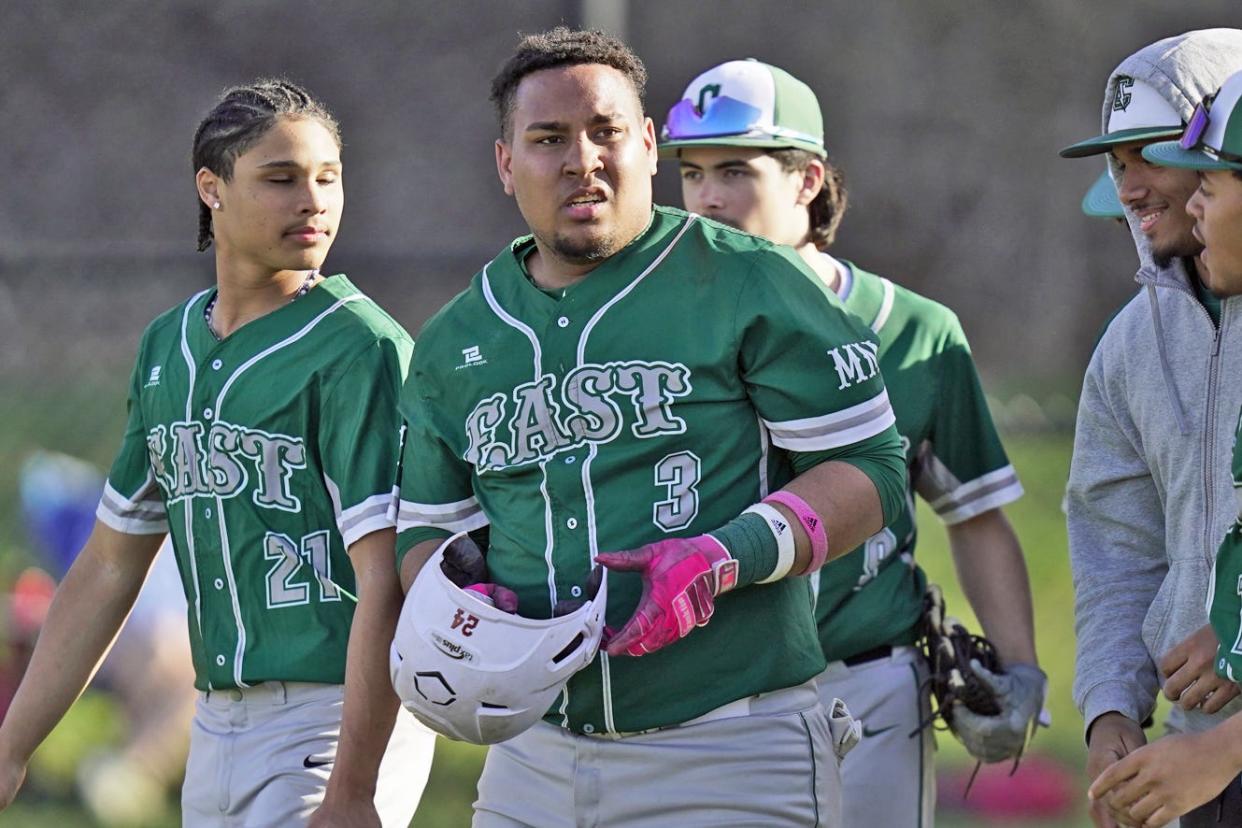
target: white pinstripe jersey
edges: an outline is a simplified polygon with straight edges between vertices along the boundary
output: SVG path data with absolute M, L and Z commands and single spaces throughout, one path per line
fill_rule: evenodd
M 408 334 L 341 274 L 324 280 L 306 295 L 217 341 L 207 328 L 202 312 L 213 291 L 204 291 L 155 320 L 143 335 L 132 379 L 126 432 L 97 513 L 100 520 L 119 531 L 137 534 L 170 533 L 189 604 L 189 627 L 198 689 L 244 686 L 267 680 L 343 683 L 348 632 L 353 613 L 354 574 L 345 550 L 360 537 L 393 524 L 388 515 L 399 458 L 400 420 L 397 402 L 412 348 Z
M 816 614 L 825 655 L 829 661 L 847 658 L 884 644 L 901 645 L 913 643 L 915 623 L 921 615 L 926 579 L 914 560 L 916 534 L 914 494 L 923 497 L 946 525 L 956 524 L 1020 498 L 1023 490 L 993 424 L 964 332 L 954 314 L 946 307 L 848 263 L 841 263 L 844 277 L 839 291 L 847 309 L 868 324 L 879 338 L 878 358 L 895 414 L 909 472 L 906 508 L 884 529 L 859 548 L 825 566 L 813 579 L 817 590 Z
M 550 296 L 529 281 L 521 264 L 534 242 L 520 238 L 475 276 L 470 287 L 429 322 L 419 339 L 402 403 L 409 422 L 401 489 L 398 554 L 423 540 L 490 524 L 489 567 L 494 580 L 517 591 L 521 615 L 547 617 L 557 599 L 579 597 L 597 551 L 634 548 L 663 538 L 695 535 L 717 528 L 809 466 L 881 444 L 895 456 L 899 450 L 870 332 L 823 290 L 792 251 L 677 210 L 657 208 L 646 232 L 570 289 Z M 681 722 L 744 696 L 801 683 L 822 669 L 806 578 L 738 589 L 721 599 L 711 623 L 659 652 L 635 659 L 601 657 L 576 674 L 549 719 L 580 732 L 629 732 Z M 642 588 L 637 574 L 616 572 L 610 578 L 608 621 L 618 627 L 632 614 Z M 857 371 L 844 383 L 834 366 L 834 352 L 858 359 Z

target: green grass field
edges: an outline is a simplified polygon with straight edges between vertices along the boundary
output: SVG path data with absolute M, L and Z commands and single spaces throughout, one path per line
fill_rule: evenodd
M 1025 549 L 1034 589 L 1039 656 L 1051 679 L 1049 702 L 1054 727 L 1039 733 L 1034 750 L 1052 756 L 1077 773 L 1085 758 L 1081 736 L 1082 724 L 1070 698 L 1074 648 L 1072 592 L 1060 503 L 1069 462 L 1070 444 L 1067 434 L 1014 436 L 1006 441 L 1028 494 L 1008 511 Z M 123 399 L 116 388 L 47 389 L 36 384 L 0 380 L 0 414 L 7 428 L 0 430 L 0 580 L 9 577 L 26 562 L 17 509 L 16 474 L 26 453 L 40 447 L 65 451 L 106 467 L 124 421 Z M 105 698 L 88 695 L 36 758 L 35 776 L 13 809 L 0 815 L 0 825 L 28 828 L 63 828 L 93 824 L 72 802 L 72 768 L 93 746 L 115 740 L 122 724 Z M 439 828 L 468 824 L 474 784 L 483 756 L 482 749 L 440 740 L 430 783 L 414 823 L 419 828 Z M 943 531 L 928 510 L 920 508 L 920 560 L 934 580 L 944 585 L 950 613 L 974 623 L 968 608 L 956 587 Z M 966 754 L 952 738 L 940 736 L 938 762 L 942 771 L 968 766 Z M 975 828 L 989 823 L 973 822 L 951 813 L 950 803 L 943 803 L 945 814 L 937 824 L 951 828 Z M 1054 824 L 1068 828 L 1089 825 L 1082 810 Z M 178 825 L 174 811 L 152 822 L 155 826 Z

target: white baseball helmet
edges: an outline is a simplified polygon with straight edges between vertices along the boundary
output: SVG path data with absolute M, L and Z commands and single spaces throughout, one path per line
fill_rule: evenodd
M 493 744 L 516 736 L 541 719 L 571 676 L 591 662 L 598 650 L 605 623 L 607 571 L 596 596 L 571 614 L 544 620 L 527 618 L 498 610 L 473 592 L 460 589 L 440 569 L 445 550 L 455 538 L 443 543 L 419 573 L 405 600 L 390 651 L 390 671 L 395 689 L 404 706 L 429 728 L 448 737 L 477 744 Z

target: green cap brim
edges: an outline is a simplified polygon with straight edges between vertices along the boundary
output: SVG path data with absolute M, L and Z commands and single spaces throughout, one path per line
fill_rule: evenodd
M 1106 153 L 1119 144 L 1177 136 L 1183 131 L 1183 126 L 1173 127 L 1146 127 L 1123 130 L 1098 136 L 1069 146 L 1060 151 L 1059 155 L 1064 158 L 1078 158 Z
M 1201 170 L 1242 170 L 1242 163 L 1237 163 L 1215 159 L 1200 150 L 1186 150 L 1181 148 L 1177 141 L 1154 143 L 1143 148 L 1142 154 L 1145 159 L 1160 166 Z
M 726 146 L 748 147 L 762 149 L 799 149 L 808 151 L 822 158 L 827 158 L 827 153 L 824 147 L 813 142 L 787 138 L 749 138 L 733 136 L 712 137 L 666 141 L 658 144 L 658 154 L 661 159 L 675 158 L 678 151 L 687 148 Z
M 1106 218 L 1124 218 L 1124 210 L 1111 177 L 1106 171 L 1095 181 L 1084 197 L 1081 204 L 1082 212 L 1088 216 Z

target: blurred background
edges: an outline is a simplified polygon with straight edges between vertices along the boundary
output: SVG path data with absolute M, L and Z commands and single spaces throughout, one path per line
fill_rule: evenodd
M 344 131 L 347 209 L 327 270 L 346 273 L 413 331 L 525 225 L 496 180 L 492 146 L 498 130 L 487 96 L 489 80 L 519 36 L 561 23 L 601 27 L 627 39 L 649 66 L 648 109 L 658 124 L 692 77 L 719 61 L 750 56 L 780 65 L 811 85 L 821 98 L 831 156 L 844 170 L 852 199 L 834 252 L 951 306 L 963 321 L 1027 496 L 1008 510 L 1025 545 L 1034 584 L 1041 660 L 1051 676 L 1052 729 L 1039 733 L 1030 758 L 1010 781 L 1007 768 L 986 768 L 965 803 L 960 792 L 971 766 L 952 737 L 940 738 L 941 825 L 1084 825 L 1082 723 L 1069 698 L 1073 658 L 1072 598 L 1060 501 L 1067 470 L 1078 386 L 1099 326 L 1135 291 L 1136 254 L 1125 227 L 1080 213 L 1079 200 L 1104 167 L 1102 158 L 1065 162 L 1057 149 L 1098 132 L 1104 81 L 1121 58 L 1155 39 L 1195 28 L 1242 25 L 1238 0 L 1082 0 L 857 2 L 586 0 L 287 2 L 241 0 L 98 3 L 10 0 L 0 5 L 0 527 L 1 705 L 10 693 L 52 587 L 75 552 L 124 420 L 124 389 L 138 337 L 148 320 L 211 282 L 212 259 L 194 252 L 197 212 L 188 152 L 194 127 L 224 87 L 262 75 L 285 75 L 308 86 L 335 110 Z M 176 825 L 177 726 L 145 721 L 144 710 L 162 705 L 176 717 L 177 665 L 163 663 L 160 647 L 176 647 L 177 589 L 155 583 L 151 619 L 132 624 L 141 657 L 105 674 L 39 754 L 17 807 L 0 816 L 0 825 Z M 466 825 L 481 751 L 442 742 L 416 826 Z M 925 514 L 919 557 L 941 583 L 956 583 L 935 518 Z M 679 205 L 676 170 L 664 169 L 657 179 L 657 201 Z M 964 599 L 949 587 L 950 612 L 970 618 Z

